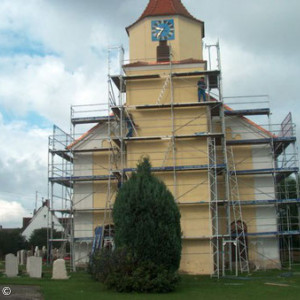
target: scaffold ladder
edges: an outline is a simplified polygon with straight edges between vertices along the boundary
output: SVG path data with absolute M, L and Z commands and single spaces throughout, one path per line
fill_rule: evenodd
M 218 198 L 217 179 L 217 163 L 216 146 L 216 142 L 215 138 L 208 138 L 208 158 L 209 162 L 208 166 L 209 187 L 210 199 L 210 212 L 212 228 L 212 235 L 210 240 L 211 248 L 213 259 L 214 268 L 212 276 L 215 276 L 219 278 L 220 274 L 220 247 L 219 224 Z
M 159 96 L 156 104 L 160 104 L 161 101 L 164 95 L 165 91 L 167 88 L 170 82 L 171 77 L 171 73 L 166 79 L 163 86 Z
M 249 266 L 247 246 L 244 223 L 243 220 L 240 199 L 239 189 L 234 158 L 233 148 L 229 147 L 227 150 L 229 178 L 230 195 L 230 199 L 229 199 L 232 209 L 234 221 L 235 231 L 235 237 L 237 241 L 237 252 L 240 269 L 241 273 L 248 272 L 249 274 Z

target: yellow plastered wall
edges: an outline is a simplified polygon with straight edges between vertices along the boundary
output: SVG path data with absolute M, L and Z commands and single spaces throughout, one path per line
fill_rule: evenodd
M 159 43 L 158 41 L 152 41 L 151 30 L 151 21 L 153 20 L 174 19 L 175 33 L 175 39 L 167 42 L 171 47 L 173 55 L 173 60 L 176 61 L 182 60 L 190 58 L 202 60 L 203 56 L 202 49 L 202 27 L 204 25 L 196 21 L 180 16 L 170 16 L 166 17 L 149 17 L 142 20 L 129 29 L 129 37 L 130 59 L 131 62 L 136 61 L 156 61 L 156 50 Z
M 234 161 L 236 168 L 236 170 L 249 170 L 253 168 L 252 151 L 252 150 L 251 146 L 245 146 L 241 145 L 243 146 L 237 146 L 232 148 L 233 150 Z
M 180 207 L 181 219 L 181 229 L 184 237 L 208 237 L 211 235 L 211 231 L 209 210 L 207 205 L 195 206 L 197 205 L 187 205 Z
M 208 182 L 207 184 L 208 177 L 207 172 L 203 171 L 190 171 L 186 172 L 176 172 L 176 185 L 177 201 L 181 203 L 202 202 L 208 202 L 210 198 L 209 191 Z M 167 186 L 174 196 L 175 195 L 174 182 L 173 172 L 162 172 L 154 174 L 161 179 Z
M 168 84 L 163 93 L 162 92 L 163 88 L 165 84 L 167 75 L 165 74 L 163 78 L 152 79 L 134 80 L 128 80 L 126 84 L 126 103 L 128 106 L 156 104 L 159 98 L 160 98 L 159 104 L 167 104 L 171 103 L 172 95 L 170 81 Z M 198 77 L 186 77 L 184 78 L 173 78 L 173 84 L 172 82 L 173 92 L 173 103 L 189 103 L 198 101 L 198 94 L 197 83 L 199 79 Z M 191 72 L 196 71 L 201 71 L 201 68 L 188 69 Z M 139 75 L 144 75 L 143 72 L 135 72 Z M 152 70 L 152 74 L 158 74 L 158 72 Z M 176 70 L 176 72 L 182 72 L 185 70 Z
M 106 206 L 106 202 L 108 199 L 108 187 L 109 183 L 106 181 L 95 181 L 93 185 L 93 191 L 94 195 L 93 196 L 94 201 L 93 202 L 93 207 L 99 209 L 104 209 Z M 114 180 L 110 182 L 110 194 L 111 196 L 116 194 L 117 190 L 117 180 Z M 113 205 L 115 198 L 115 197 L 111 197 L 111 202 Z
M 190 274 L 212 274 L 213 270 L 213 264 L 210 244 L 209 240 L 183 240 L 182 245 L 182 254 L 181 258 L 180 269 L 182 272 L 186 272 Z
M 164 139 L 160 140 L 156 140 L 130 141 L 127 145 L 127 168 L 135 168 L 138 162 L 144 155 L 149 157 L 153 167 L 160 167 L 173 166 L 174 164 L 172 146 L 170 139 Z M 208 165 L 207 148 L 207 139 L 186 139 L 186 142 L 181 141 L 176 144 L 176 166 Z
M 101 226 L 103 226 L 104 219 L 105 217 L 105 225 L 108 224 L 113 224 L 113 223 L 112 219 L 107 216 L 109 215 L 106 215 L 106 217 L 104 212 L 95 212 L 93 216 L 94 228 Z
M 170 109 L 162 109 L 158 111 L 148 110 L 129 110 L 130 113 L 136 126 L 137 136 L 147 137 L 148 136 L 168 136 L 172 135 L 173 127 L 174 126 L 175 135 L 192 135 L 201 132 L 201 133 L 208 132 L 207 116 L 205 107 L 201 107 L 197 108 L 174 108 L 174 124 L 172 118 L 172 114 Z
M 93 154 L 93 159 L 94 163 L 93 168 L 93 175 L 97 176 L 98 175 L 107 175 L 110 167 L 109 158 L 110 154 L 107 152 L 96 152 L 94 153 Z

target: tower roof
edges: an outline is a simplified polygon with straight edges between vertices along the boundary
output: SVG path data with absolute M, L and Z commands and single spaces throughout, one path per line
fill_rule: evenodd
M 198 22 L 202 24 L 204 24 L 204 22 L 200 20 L 199 20 L 192 16 L 180 0 L 149 0 L 149 2 L 146 8 L 138 20 L 126 28 L 127 32 L 130 28 L 143 19 L 147 17 L 154 16 L 180 15 Z M 203 27 L 203 38 L 204 36 L 204 26 Z

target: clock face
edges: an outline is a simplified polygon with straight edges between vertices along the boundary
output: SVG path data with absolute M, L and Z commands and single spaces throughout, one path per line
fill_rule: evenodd
M 175 34 L 174 21 L 173 19 L 170 19 L 166 20 L 153 20 L 151 23 L 152 41 L 169 40 L 174 40 L 175 38 Z

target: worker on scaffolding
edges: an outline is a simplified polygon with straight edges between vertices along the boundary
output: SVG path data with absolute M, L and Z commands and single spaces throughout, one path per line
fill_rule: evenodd
M 201 77 L 197 84 L 198 88 L 198 102 L 201 102 L 201 98 L 203 98 L 203 102 L 206 102 L 206 85 L 205 80 L 202 76 L 202 79 Z
M 137 127 L 137 126 L 133 120 L 132 114 L 130 113 L 129 115 L 128 113 L 125 119 L 127 127 L 128 133 L 127 131 L 126 137 L 130 137 L 129 138 L 133 136 L 134 126 Z

